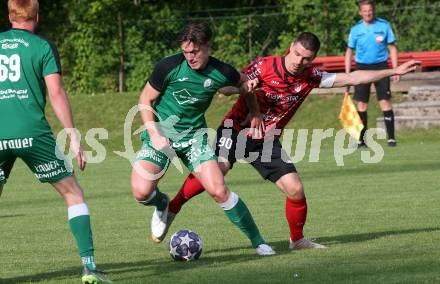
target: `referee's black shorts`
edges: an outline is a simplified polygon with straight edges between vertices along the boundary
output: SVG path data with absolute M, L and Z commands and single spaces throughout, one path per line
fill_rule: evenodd
M 390 79 L 391 78 L 387 77 L 375 82 L 374 83 L 378 100 L 390 100 L 391 98 L 390 83 Z M 371 82 L 367 84 L 362 84 L 355 87 L 355 93 L 352 99 L 363 102 L 368 103 L 370 95 Z M 389 68 L 387 62 L 387 61 L 375 64 L 366 64 L 356 63 L 356 70 L 381 70 Z
M 225 159 L 228 160 L 232 168 L 237 159 L 243 159 L 249 162 L 260 174 L 264 179 L 268 179 L 274 183 L 280 178 L 286 174 L 291 173 L 297 173 L 296 169 L 288 154 L 284 151 L 278 137 L 276 137 L 271 141 L 256 140 L 238 133 L 231 128 L 225 128 L 222 124 L 217 130 L 217 135 L 215 149 L 215 153 L 220 161 Z

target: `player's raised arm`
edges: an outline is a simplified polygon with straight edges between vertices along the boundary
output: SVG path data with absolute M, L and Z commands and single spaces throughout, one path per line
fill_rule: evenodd
M 372 71 L 368 70 L 359 70 L 348 73 L 337 73 L 335 79 L 333 86 L 334 87 L 353 86 L 372 82 L 377 81 L 383 78 L 388 77 L 395 75 L 403 75 L 410 72 L 415 70 L 420 61 L 411 60 L 393 69 L 377 70 Z
M 45 76 L 44 79 L 47 87 L 49 99 L 56 115 L 69 137 L 71 143 L 71 147 L 74 152 L 76 156 L 77 162 L 80 170 L 85 170 L 86 162 L 83 149 L 80 143 L 79 137 L 77 135 L 74 124 L 71 108 L 69 100 L 62 84 L 61 76 L 59 73 L 55 73 Z

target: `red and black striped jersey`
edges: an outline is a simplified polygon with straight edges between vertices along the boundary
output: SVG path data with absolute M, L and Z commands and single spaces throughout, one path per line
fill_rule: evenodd
M 286 125 L 306 98 L 313 88 L 319 87 L 324 72 L 314 67 L 308 67 L 300 74 L 292 74 L 287 71 L 285 64 L 285 58 L 282 56 L 269 56 L 271 57 L 258 58 L 242 70 L 250 79 L 258 78 L 259 82 L 258 88 L 261 88 L 255 93 L 259 104 L 260 111 L 263 115 L 264 123 L 266 127 L 275 127 L 282 130 Z M 248 110 L 244 97 L 240 96 L 229 113 L 225 116 L 224 120 L 228 119 L 232 119 L 234 123 L 234 130 L 239 131 L 250 126 L 240 126 L 241 122 L 245 121 Z

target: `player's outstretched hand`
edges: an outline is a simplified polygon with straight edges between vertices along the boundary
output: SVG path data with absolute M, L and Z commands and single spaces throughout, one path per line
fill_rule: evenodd
M 415 70 L 417 66 L 421 63 L 421 61 L 411 60 L 400 65 L 394 69 L 395 73 L 395 75 L 403 75 L 410 72 Z

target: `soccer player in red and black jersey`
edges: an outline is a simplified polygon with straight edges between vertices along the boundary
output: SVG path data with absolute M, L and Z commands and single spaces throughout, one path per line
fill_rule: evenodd
M 285 214 L 289 225 L 290 233 L 290 249 L 324 248 L 326 247 L 303 237 L 303 228 L 306 221 L 307 205 L 302 183 L 294 165 L 282 148 L 279 138 L 282 130 L 293 116 L 313 88 L 327 88 L 361 84 L 371 82 L 386 77 L 405 74 L 415 69 L 418 62 L 414 61 L 407 62 L 393 69 L 370 71 L 361 70 L 348 73 L 328 73 L 315 68 L 311 64 L 320 47 L 320 41 L 315 35 L 309 32 L 304 32 L 291 44 L 288 55 L 282 56 L 272 56 L 257 59 L 241 71 L 246 74 L 250 80 L 254 80 L 258 87 L 255 91 L 255 103 L 258 107 L 260 114 L 250 113 L 244 98 L 240 97 L 226 116 L 217 131 L 216 152 L 220 168 L 225 175 L 233 166 L 237 159 L 246 159 L 260 174 L 263 178 L 271 181 L 286 194 Z M 169 205 L 168 225 L 162 234 L 166 233 L 175 216 L 180 210 L 184 203 L 204 190 L 202 185 L 194 176 L 190 175 Z M 223 93 L 238 92 L 231 87 L 224 87 Z M 252 130 L 250 138 L 248 128 Z

